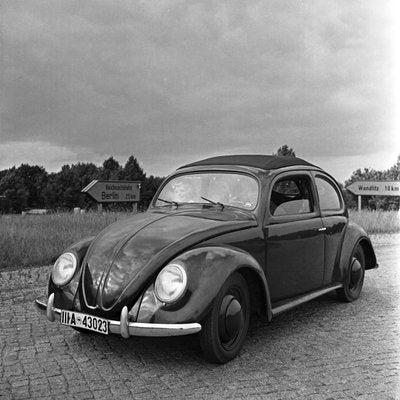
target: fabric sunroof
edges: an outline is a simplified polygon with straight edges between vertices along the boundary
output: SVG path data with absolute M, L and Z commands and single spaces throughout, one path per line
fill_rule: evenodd
M 216 165 L 237 165 L 253 167 L 268 170 L 278 169 L 289 166 L 315 166 L 302 159 L 296 157 L 286 156 L 260 155 L 228 155 L 226 156 L 220 156 L 209 158 L 185 165 L 178 169 L 197 166 Z

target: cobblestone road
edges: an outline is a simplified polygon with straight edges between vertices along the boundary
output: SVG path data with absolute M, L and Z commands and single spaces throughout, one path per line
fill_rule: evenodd
M 380 265 L 379 270 L 367 272 L 362 298 L 351 304 L 338 303 L 332 293 L 278 317 L 270 324 L 264 322 L 252 326 L 243 350 L 238 358 L 228 364 L 220 366 L 206 363 L 202 358 L 196 336 L 169 339 L 133 338 L 126 340 L 116 336 L 84 335 L 55 323 L 49 323 L 45 317 L 37 315 L 33 305 L 34 298 L 44 293 L 48 271 L 45 267 L 0 273 L 0 349 L 1 359 L 0 382 L 0 399 L 50 398 L 57 399 L 69 398 L 84 399 L 130 398 L 140 399 L 179 398 L 329 399 L 400 399 L 400 235 L 390 236 L 373 237 Z

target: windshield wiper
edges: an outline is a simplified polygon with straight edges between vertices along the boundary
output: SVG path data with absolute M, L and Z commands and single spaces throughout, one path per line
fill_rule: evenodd
M 210 203 L 214 205 L 219 205 L 221 208 L 222 211 L 225 207 L 225 205 L 224 204 L 220 202 L 216 202 L 207 198 L 206 198 L 202 196 L 200 196 L 201 198 L 202 199 L 209 202 Z
M 179 203 L 175 201 L 165 200 L 161 198 L 156 199 L 162 202 L 164 202 L 170 205 L 175 205 L 177 208 L 179 205 Z

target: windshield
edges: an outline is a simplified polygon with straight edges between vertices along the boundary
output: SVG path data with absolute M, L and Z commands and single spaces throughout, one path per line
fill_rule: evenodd
M 207 172 L 205 173 L 194 173 L 176 176 L 167 182 L 159 194 L 155 202 L 155 207 L 164 207 L 172 205 L 177 205 L 185 203 L 215 204 L 238 207 L 249 210 L 253 210 L 257 206 L 258 192 L 258 184 L 256 180 L 248 175 L 235 173 L 215 172 L 211 173 Z

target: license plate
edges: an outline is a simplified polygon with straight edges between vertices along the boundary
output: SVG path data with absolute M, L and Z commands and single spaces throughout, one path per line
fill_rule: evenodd
M 60 320 L 61 324 L 93 331 L 107 335 L 109 331 L 109 321 L 98 317 L 77 312 L 64 310 L 61 310 L 61 316 Z

